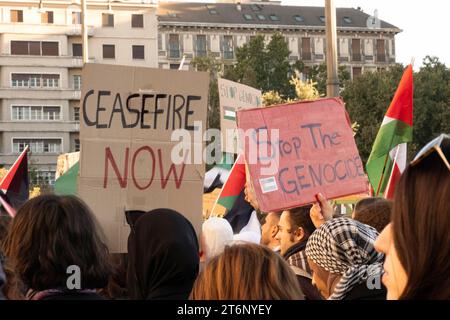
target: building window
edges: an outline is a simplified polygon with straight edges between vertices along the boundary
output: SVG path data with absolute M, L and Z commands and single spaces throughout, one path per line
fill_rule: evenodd
M 54 22 L 53 11 L 47 11 L 42 13 L 41 14 L 41 23 L 46 24 L 53 24 Z
M 10 16 L 11 22 L 23 22 L 23 10 L 11 10 L 10 12 Z
M 21 153 L 25 148 L 28 145 L 32 153 L 43 154 L 57 154 L 61 152 L 62 143 L 61 139 L 13 139 L 13 153 Z
M 169 37 L 169 58 L 180 58 L 180 48 L 179 35 L 177 34 L 170 34 Z
M 80 151 L 80 139 L 74 139 L 74 148 L 75 150 L 73 151 L 77 152 Z
M 343 19 L 344 23 L 348 24 L 352 24 L 352 19 L 349 17 L 343 17 Z
M 299 15 L 294 15 L 293 18 L 296 22 L 304 22 L 304 17 Z
M 11 41 L 11 55 L 27 55 L 50 56 L 59 56 L 59 43 L 55 42 L 43 41 L 44 42 L 36 41 Z
M 358 62 L 362 61 L 361 60 L 361 43 L 360 39 L 352 39 L 352 60 Z
M 158 33 L 158 50 L 161 50 L 159 51 L 163 50 L 163 46 L 162 45 L 163 43 L 162 38 L 162 34 Z
M 81 90 L 81 75 L 73 75 L 73 86 L 74 90 Z
M 280 19 L 277 15 L 273 14 L 269 15 L 270 20 L 273 21 L 280 21 Z
M 115 59 L 115 46 L 113 45 L 103 45 L 103 58 L 106 59 Z
M 81 24 L 82 22 L 81 16 L 81 12 L 77 11 L 73 11 L 75 12 L 72 12 L 72 24 Z
M 243 14 L 244 19 L 248 21 L 249 21 L 253 20 L 253 16 L 250 14 Z
M 132 28 L 142 28 L 144 27 L 143 18 L 143 14 L 132 14 L 132 20 L 131 22 Z
M 12 106 L 12 119 L 22 121 L 56 121 L 61 120 L 61 108 L 58 106 Z
M 77 43 L 73 43 L 72 46 L 72 55 L 75 57 L 82 57 L 82 44 Z
M 11 82 L 12 80 L 11 86 L 14 88 L 58 88 L 59 84 L 60 74 L 31 74 L 13 73 L 11 76 Z
M 102 26 L 105 27 L 114 27 L 114 15 L 112 14 L 106 13 L 102 13 Z
M 355 79 L 360 76 L 361 76 L 362 72 L 362 68 L 360 67 L 353 67 L 353 79 Z
M 59 54 L 58 42 L 45 42 L 45 41 L 41 43 L 42 47 L 42 56 L 58 56 Z
M 170 69 L 174 70 L 178 70 L 180 66 L 180 64 L 170 64 Z
M 311 42 L 310 38 L 302 38 L 302 60 L 307 60 L 305 61 L 311 60 Z
M 80 121 L 80 109 L 81 108 L 77 107 L 72 108 L 74 109 L 74 121 Z
M 386 55 L 385 44 L 385 40 L 379 39 L 377 41 L 377 61 L 380 62 L 386 62 Z
M 325 16 L 320 16 L 319 19 L 322 23 L 325 23 L 326 19 Z
M 42 77 L 42 86 L 45 88 L 55 88 L 59 87 L 59 75 L 49 74 L 43 74 Z
M 224 36 L 223 41 L 223 55 L 224 59 L 234 59 L 233 42 L 233 37 L 231 36 Z
M 35 171 L 35 174 L 31 176 L 31 185 L 34 186 L 46 186 L 50 185 L 50 186 L 54 185 L 55 181 L 55 171 L 46 171 L 38 170 L 40 171 Z
M 145 50 L 144 45 L 133 45 L 132 48 L 132 53 L 133 59 L 145 59 Z
M 207 55 L 207 48 L 206 35 L 197 35 L 196 40 L 196 56 L 202 57 Z
M 259 20 L 261 21 L 265 21 L 266 20 L 266 16 L 262 14 L 258 14 L 256 15 Z

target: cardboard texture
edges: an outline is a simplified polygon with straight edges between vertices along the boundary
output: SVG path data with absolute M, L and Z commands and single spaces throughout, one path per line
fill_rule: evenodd
M 80 173 L 78 187 L 78 194 L 92 209 L 105 232 L 111 252 L 126 252 L 129 229 L 125 217 L 125 211 L 134 210 L 147 211 L 158 208 L 171 208 L 186 216 L 198 233 L 201 226 L 204 164 L 194 164 L 192 152 L 186 158 L 186 162 L 174 163 L 171 156 L 173 147 L 179 145 L 179 141 L 171 141 L 172 132 L 177 129 L 187 129 L 193 139 L 185 144 L 193 150 L 197 148 L 203 149 L 203 141 L 193 142 L 194 131 L 201 131 L 202 136 L 205 129 L 209 78 L 207 73 L 95 64 L 86 64 L 83 70 L 83 87 L 82 91 L 80 136 L 81 144 Z M 194 121 L 200 122 L 203 126 L 194 128 Z
M 220 118 L 222 137 L 222 151 L 224 152 L 237 154 L 236 117 L 236 113 L 238 109 L 247 109 L 261 106 L 262 102 L 262 95 L 260 90 L 238 83 L 224 79 L 218 79 L 220 111 Z
M 257 128 L 268 128 L 264 132 L 258 131 L 253 139 L 241 137 L 241 141 L 245 141 L 245 158 L 258 202 L 262 211 L 277 211 L 302 206 L 316 201 L 315 195 L 320 192 L 329 199 L 366 192 L 368 188 L 368 183 L 354 138 L 350 123 L 342 99 L 323 99 L 312 102 L 296 103 L 260 109 L 238 111 L 238 128 L 245 131 Z M 268 159 L 272 160 L 275 165 L 275 172 L 268 174 L 262 170 L 269 167 L 269 163 L 258 155 L 251 152 L 250 141 L 257 141 L 260 148 L 264 148 Z M 273 129 L 279 131 L 278 139 L 275 132 Z

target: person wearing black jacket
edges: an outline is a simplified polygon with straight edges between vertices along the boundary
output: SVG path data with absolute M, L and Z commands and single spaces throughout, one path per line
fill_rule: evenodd
M 315 229 L 310 217 L 310 210 L 311 206 L 306 206 L 284 211 L 280 217 L 276 239 L 280 241 L 280 253 L 284 259 L 288 262 L 291 268 L 295 273 L 300 286 L 305 296 L 305 300 L 321 300 L 320 294 L 312 284 L 312 273 L 309 267 L 304 250 L 308 239 Z

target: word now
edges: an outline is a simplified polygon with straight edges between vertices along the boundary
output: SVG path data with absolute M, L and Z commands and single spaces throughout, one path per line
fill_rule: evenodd
M 103 187 L 106 189 L 108 185 L 108 168 L 111 166 L 117 178 L 119 184 L 122 189 L 127 187 L 129 179 L 129 161 L 131 157 L 131 176 L 135 187 L 140 190 L 147 190 L 152 184 L 155 176 L 156 168 L 156 163 L 158 163 L 159 174 L 161 186 L 161 189 L 165 189 L 172 174 L 174 177 L 175 185 L 178 190 L 180 188 L 183 178 L 185 166 L 185 162 L 181 164 L 181 171 L 178 175 L 176 167 L 173 163 L 170 165 L 169 169 L 165 174 L 163 159 L 163 154 L 161 149 L 157 149 L 156 152 L 149 146 L 144 146 L 133 152 L 132 158 L 130 154 L 130 147 L 125 149 L 124 154 L 120 155 L 120 159 L 125 159 L 123 171 L 121 173 L 113 154 L 109 147 L 105 148 L 104 180 Z M 136 174 L 136 163 L 138 158 L 145 159 L 144 163 L 150 169 L 150 175 L 144 179 L 139 176 L 139 180 L 147 180 L 147 183 L 143 184 L 139 184 Z M 142 166 L 140 162 L 138 166 Z

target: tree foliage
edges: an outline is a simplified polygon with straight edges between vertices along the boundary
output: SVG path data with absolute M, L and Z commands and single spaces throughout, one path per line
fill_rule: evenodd
M 208 101 L 208 111 L 207 115 L 208 119 L 208 128 L 213 128 L 220 129 L 220 107 L 219 103 L 218 82 L 218 78 L 222 71 L 222 67 L 223 63 L 221 60 L 214 57 L 209 53 L 206 57 L 198 57 L 194 58 L 191 62 L 192 66 L 198 71 L 208 72 L 210 76 L 209 90 Z
M 359 124 L 360 128 L 355 138 L 363 161 L 367 161 L 384 116 L 392 100 L 404 70 L 403 65 L 395 65 L 388 70 L 371 73 L 365 73 L 351 82 L 347 82 L 346 86 L 342 93 L 342 97 L 346 103 L 346 107 L 351 119 Z M 436 57 L 426 57 L 420 70 L 414 74 L 414 109 L 413 142 L 408 145 L 409 159 L 423 146 L 441 133 L 450 133 L 450 72 Z
M 296 70 L 301 70 L 303 65 L 299 60 L 292 64 L 289 60 L 290 51 L 284 37 L 279 33 L 275 33 L 266 45 L 264 36 L 260 35 L 256 36 L 252 40 L 236 50 L 236 55 L 237 61 L 233 68 L 228 69 L 224 76 L 226 78 L 259 89 L 263 92 L 276 91 L 284 99 L 294 98 L 295 94 L 294 88 L 290 85 L 289 81 Z

